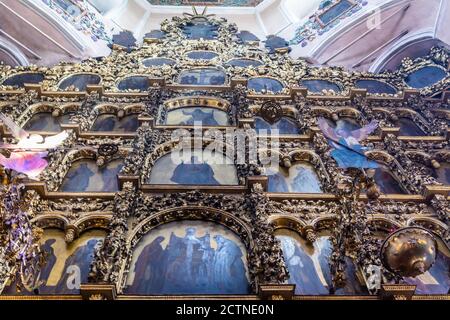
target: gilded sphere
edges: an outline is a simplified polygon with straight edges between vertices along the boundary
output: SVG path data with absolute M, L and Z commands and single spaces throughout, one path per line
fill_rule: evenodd
M 423 228 L 415 227 L 407 227 L 399 230 L 388 236 L 381 248 L 381 260 L 385 268 L 397 275 L 404 277 L 416 277 L 428 271 L 432 266 L 436 259 L 437 242 L 432 234 Z

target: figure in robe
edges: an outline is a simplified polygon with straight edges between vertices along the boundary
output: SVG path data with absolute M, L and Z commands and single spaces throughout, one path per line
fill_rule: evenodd
M 287 193 L 290 192 L 289 187 L 286 181 L 286 179 L 281 172 L 276 173 L 268 175 L 268 190 L 271 192 Z
M 309 168 L 300 167 L 296 167 L 297 172 L 295 177 L 293 181 L 293 192 L 316 193 L 321 193 L 320 182 L 319 184 L 318 179 L 314 172 Z
M 74 253 L 70 256 L 67 259 L 64 266 L 63 273 L 56 287 L 56 293 L 73 293 L 73 289 L 69 289 L 68 284 L 70 280 L 71 274 L 67 273 L 69 266 L 77 266 L 80 270 L 80 282 L 84 284 L 87 280 L 90 268 L 90 266 L 94 256 L 94 251 L 95 247 L 98 242 L 98 239 L 91 239 L 84 245 L 76 249 Z
M 208 248 L 209 234 L 207 234 L 203 237 L 199 238 L 195 236 L 196 228 L 187 228 L 185 237 L 181 238 L 178 237 L 172 232 L 169 244 L 166 249 L 167 257 L 165 282 L 162 291 L 165 294 L 187 294 L 204 293 L 204 289 L 202 285 L 202 280 L 199 280 L 200 270 L 204 270 L 205 261 L 203 259 L 204 247 Z
M 108 116 L 98 119 L 94 125 L 93 131 L 114 131 L 115 126 L 116 128 L 117 119 L 115 115 L 108 115 Z
M 218 126 L 219 124 L 215 119 L 211 110 L 207 111 L 204 111 L 199 108 L 196 108 L 196 109 L 192 111 L 182 110 L 183 115 L 190 116 L 192 117 L 189 120 L 181 122 L 180 125 L 194 125 L 194 122 L 201 122 L 203 126 L 204 125 L 211 126 Z
M 160 294 L 164 280 L 164 250 L 161 244 L 165 238 L 160 235 L 144 248 L 140 254 L 134 266 L 134 280 L 132 286 L 129 288 L 130 292 L 141 294 Z
M 40 272 L 39 281 L 42 283 L 39 288 L 40 293 L 47 293 L 48 290 L 46 284 L 50 275 L 51 272 L 56 262 L 56 257 L 54 253 L 54 250 L 52 246 L 56 241 L 55 239 L 48 239 L 41 248 L 42 251 L 45 252 L 46 261 L 44 266 L 41 268 Z
M 220 235 L 216 235 L 214 238 L 217 244 L 216 250 L 214 254 L 213 265 L 213 270 L 214 288 L 218 294 L 243 294 L 248 293 L 248 282 L 246 276 L 246 272 L 244 264 L 242 260 L 242 253 L 239 247 L 232 241 Z
M 68 174 L 66 175 L 65 180 L 62 186 L 62 191 L 69 192 L 82 192 L 87 190 L 90 184 L 90 179 L 96 174 L 88 167 L 87 163 L 81 163 L 78 168 L 74 170 L 70 170 Z
M 191 163 L 185 163 L 183 162 L 176 167 L 172 176 L 170 180 L 175 183 L 179 184 L 202 185 L 221 185 L 214 177 L 214 172 L 210 165 L 206 163 L 199 163 L 196 156 L 191 156 Z
M 119 162 L 120 163 L 111 163 L 105 167 L 99 170 L 102 178 L 103 183 L 103 187 L 101 191 L 106 192 L 110 192 L 117 191 L 118 189 L 118 183 L 117 176 L 123 166 L 123 163 Z
M 299 247 L 295 240 L 289 237 L 282 237 L 283 253 L 285 257 L 291 277 L 291 282 L 296 283 L 296 294 L 326 294 L 329 292 L 322 283 L 317 273 L 317 271 L 311 258 Z
M 360 141 L 367 139 L 370 134 L 378 127 L 378 123 L 376 121 L 372 121 L 369 125 L 357 130 L 351 131 L 344 129 L 333 129 L 324 118 L 318 118 L 318 124 L 324 135 L 327 137 L 330 144 L 334 149 L 331 154 L 338 164 L 340 168 L 356 168 L 363 169 L 378 168 L 378 164 L 374 161 L 368 159 L 364 154 L 367 149 L 361 146 Z

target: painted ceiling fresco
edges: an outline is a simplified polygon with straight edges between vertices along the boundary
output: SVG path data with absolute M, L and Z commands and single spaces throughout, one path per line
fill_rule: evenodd
M 177 6 L 186 5 L 198 5 L 219 6 L 239 6 L 252 7 L 257 5 L 263 2 L 263 0 L 147 0 L 153 5 L 179 5 Z

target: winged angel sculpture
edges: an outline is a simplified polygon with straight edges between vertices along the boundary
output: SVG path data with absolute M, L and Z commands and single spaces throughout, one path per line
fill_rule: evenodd
M 44 138 L 43 136 L 36 134 L 30 134 L 15 123 L 13 120 L 1 113 L 0 114 L 0 119 L 6 127 L 8 127 L 12 134 L 18 141 L 16 144 L 0 143 L 0 149 L 9 150 L 11 151 L 9 158 L 0 153 L 0 165 L 7 169 L 11 169 L 20 173 L 24 174 L 31 179 L 36 180 L 42 171 L 49 165 L 45 158 L 48 154 L 47 150 L 56 148 L 61 145 L 68 136 L 68 132 L 64 131 L 58 134 Z
M 324 118 L 319 118 L 318 123 L 319 127 L 334 149 L 331 153 L 331 155 L 336 161 L 340 167 L 345 169 L 349 168 L 368 169 L 373 169 L 378 168 L 378 164 L 374 161 L 369 159 L 364 153 L 367 149 L 361 146 L 360 142 L 368 138 L 371 133 L 378 127 L 378 121 L 372 121 L 366 126 L 357 130 L 351 131 L 343 129 L 333 129 Z

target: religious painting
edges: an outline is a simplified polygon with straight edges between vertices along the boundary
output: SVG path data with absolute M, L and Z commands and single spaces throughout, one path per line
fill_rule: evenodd
M 332 283 L 329 262 L 328 263 L 332 250 L 332 246 L 328 236 L 321 236 L 317 238 L 314 244 L 310 244 L 296 233 L 286 229 L 282 229 L 276 231 L 276 237 L 281 243 L 284 258 L 290 274 L 289 284 L 296 284 L 295 294 L 300 295 L 328 295 Z M 346 277 L 347 275 L 347 285 L 343 288 L 338 288 L 334 291 L 336 295 L 356 295 L 367 294 L 367 291 L 357 278 L 355 264 L 348 258 L 346 258 L 347 266 Z
M 61 132 L 61 124 L 70 124 L 70 118 L 76 113 L 68 113 L 61 115 L 57 117 L 54 117 L 51 112 L 40 112 L 33 115 L 31 119 L 25 124 L 24 129 L 28 131 L 56 132 Z
M 158 67 L 168 65 L 166 66 L 171 66 L 176 64 L 176 61 L 172 59 L 161 57 L 157 57 L 155 58 L 148 58 L 143 60 L 142 62 L 145 67 Z
M 237 67 L 247 68 L 248 67 L 257 67 L 263 64 L 262 62 L 257 60 L 251 59 L 240 58 L 236 58 L 229 61 L 226 64 L 230 66 Z
M 446 255 L 442 252 L 438 251 L 436 261 L 433 265 L 430 270 L 423 274 L 415 278 L 406 278 L 405 282 L 412 285 L 417 285 L 416 289 L 415 294 L 448 294 L 450 291 L 450 256 Z
M 187 39 L 192 40 L 198 40 L 202 39 L 207 40 L 213 40 L 217 38 L 218 34 L 218 27 L 208 22 L 204 21 L 195 21 L 186 23 L 183 27 L 182 30 Z
M 117 174 L 118 175 L 123 166 L 123 160 L 114 160 L 108 163 L 103 167 L 99 168 L 94 160 L 81 160 L 73 163 L 69 171 L 66 175 L 60 189 L 61 192 L 115 192 L 119 190 Z
M 356 81 L 355 86 L 357 88 L 362 89 L 366 89 L 369 94 L 396 94 L 397 90 L 391 85 L 387 83 L 381 81 L 375 80 L 369 80 L 364 79 Z
M 118 85 L 118 89 L 122 91 L 129 90 L 146 91 L 150 86 L 150 82 L 148 77 L 146 76 L 130 76 L 132 77 L 127 77 L 121 80 Z
M 274 134 L 276 129 L 279 135 L 296 135 L 301 133 L 296 121 L 287 117 L 283 117 L 278 121 L 272 124 L 260 117 L 255 117 L 255 127 L 256 131 L 260 134 L 264 133 L 267 134 Z
M 224 111 L 217 109 L 213 108 L 199 107 L 186 107 L 180 108 L 168 112 L 165 124 L 169 125 L 173 125 L 192 126 L 196 123 L 200 123 L 204 126 L 225 126 L 229 125 L 229 121 L 228 114 Z
M 418 127 L 418 126 L 412 119 L 408 118 L 402 117 L 395 123 L 396 126 L 400 128 L 399 135 L 402 136 L 426 136 L 426 135 L 422 129 Z
M 148 295 L 228 294 L 246 294 L 250 293 L 245 247 L 237 235 L 221 225 L 204 221 L 179 221 L 163 225 L 151 231 L 141 239 L 134 250 L 126 285 L 125 292 L 129 294 Z
M 134 132 L 139 128 L 138 114 L 131 114 L 119 119 L 115 114 L 100 114 L 97 118 L 91 129 L 93 131 L 118 132 Z
M 318 17 L 319 23 L 324 27 L 340 17 L 350 10 L 355 6 L 355 3 L 351 1 L 347 0 L 340 0 L 340 1 L 334 4 L 330 5 L 328 9 Z M 326 4 L 331 4 L 330 0 L 322 2 Z M 323 3 L 322 6 L 323 8 Z
M 182 152 L 175 154 L 169 154 L 162 157 L 157 161 L 151 170 L 150 177 L 148 181 L 149 184 L 168 184 L 191 185 L 208 185 L 212 186 L 219 185 L 238 185 L 238 181 L 237 172 L 233 161 L 229 158 L 218 152 L 206 150 L 197 150 Z
M 197 51 L 192 51 L 187 53 L 187 57 L 190 59 L 195 60 L 211 60 L 219 56 L 218 55 L 218 54 L 214 52 L 210 51 L 205 51 L 199 50 Z
M 380 189 L 381 192 L 385 194 L 405 194 L 405 192 L 398 182 L 394 177 L 391 172 L 389 168 L 385 166 L 380 164 L 378 168 L 376 169 L 375 174 L 375 179 L 376 183 Z
M 268 177 L 268 192 L 289 193 L 322 193 L 320 181 L 315 171 L 315 169 L 311 164 L 304 162 L 293 164 L 289 169 L 282 166 L 266 168 L 266 174 Z
M 8 78 L 1 83 L 2 85 L 7 86 L 11 86 L 17 88 L 22 88 L 27 83 L 32 84 L 36 84 L 41 83 L 44 79 L 45 78 L 44 74 L 40 73 L 18 73 L 20 74 L 13 75 Z
M 355 119 L 348 117 L 342 117 L 337 120 L 338 121 L 333 121 L 329 119 L 326 119 L 327 123 L 331 126 L 337 130 L 341 130 L 352 131 L 356 130 L 361 129 L 361 127 L 357 122 Z
M 281 92 L 283 90 L 284 86 L 281 82 L 277 80 L 272 78 L 262 77 L 258 77 L 256 78 L 252 78 L 248 80 L 248 89 L 254 90 L 259 93 L 265 93 L 271 91 L 269 92 L 277 93 Z
M 201 86 L 214 85 L 221 85 L 225 84 L 226 78 L 226 74 L 222 71 L 218 69 L 212 68 L 198 68 L 200 69 L 195 69 L 182 71 L 179 77 L 179 83 L 185 85 L 197 85 Z
M 309 92 L 316 93 L 321 93 L 325 90 L 328 91 L 332 91 L 336 93 L 342 92 L 340 86 L 333 82 L 327 80 L 317 79 L 307 79 L 305 80 L 301 80 L 299 81 L 299 85 L 307 88 Z
M 85 91 L 87 87 L 87 85 L 96 85 L 100 83 L 102 78 L 98 75 L 94 74 L 76 74 L 71 76 L 70 76 L 61 81 L 59 85 L 59 89 L 63 90 L 76 91 Z
M 413 88 L 417 89 L 421 89 L 430 86 L 443 79 L 447 76 L 447 72 L 443 69 L 439 67 L 433 66 L 426 66 L 415 71 L 408 75 L 405 80 L 406 84 Z
M 86 231 L 71 243 L 67 244 L 64 239 L 64 232 L 56 229 L 46 229 L 41 241 L 42 245 L 41 248 L 45 253 L 46 261 L 38 276 L 38 288 L 28 288 L 18 293 L 16 282 L 10 283 L 3 293 L 5 295 L 31 295 L 35 294 L 46 295 L 50 295 L 57 294 L 62 295 L 79 294 L 79 284 L 87 283 L 91 263 L 94 255 L 94 251 L 100 240 L 104 239 L 106 232 L 99 230 L 94 230 Z

